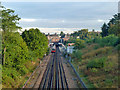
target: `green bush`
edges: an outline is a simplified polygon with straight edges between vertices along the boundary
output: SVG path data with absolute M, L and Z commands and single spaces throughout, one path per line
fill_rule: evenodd
M 95 49 L 97 49 L 101 47 L 99 45 L 95 45 L 94 48 Z
M 3 67 L 2 72 L 2 84 L 7 86 L 8 87 L 14 87 L 19 84 L 18 83 L 18 82 L 20 79 L 21 74 L 15 69 L 17 68 L 11 68 L 13 67 L 9 68 Z
M 86 40 L 86 44 L 87 43 L 90 44 L 88 43 L 93 43 L 93 39 L 90 39 Z
M 116 47 L 120 52 L 120 45 L 119 43 Z
M 97 38 L 95 38 L 94 42 L 99 44 L 99 45 L 103 47 L 106 46 L 116 46 L 118 42 L 118 37 L 112 34 L 108 36 L 101 38 L 103 37 Z
M 19 73 L 20 72 L 21 75 L 26 75 L 24 74 L 28 73 L 28 69 L 23 65 L 17 65 L 17 69 Z
M 106 60 L 106 58 L 102 58 L 98 59 L 99 58 L 92 60 L 88 62 L 87 66 L 87 70 L 89 68 L 103 68 Z
M 72 53 L 72 58 L 75 58 L 80 60 L 81 62 L 82 54 L 81 50 L 77 50 Z
M 77 49 L 81 49 L 85 47 L 85 41 L 80 39 L 77 39 L 74 46 L 76 46 L 73 48 Z

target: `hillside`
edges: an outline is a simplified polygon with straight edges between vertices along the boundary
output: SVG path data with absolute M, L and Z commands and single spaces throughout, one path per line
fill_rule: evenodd
M 89 89 L 90 88 L 116 88 L 118 83 L 118 52 L 117 47 L 107 46 L 101 47 L 97 44 L 90 44 L 92 45 L 87 45 L 85 48 L 81 49 L 82 56 L 81 58 L 82 60 L 77 59 L 73 58 L 73 62 L 72 63 L 76 69 L 79 73 L 81 77 Z

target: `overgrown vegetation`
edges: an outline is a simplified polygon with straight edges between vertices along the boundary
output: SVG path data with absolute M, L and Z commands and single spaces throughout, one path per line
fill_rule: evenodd
M 93 31 L 89 33 L 87 29 L 83 29 L 73 33 L 74 34 L 71 34 L 72 37 L 70 38 L 68 42 L 75 43 L 75 51 L 72 53 L 71 58 L 72 56 L 72 60 L 71 60 L 74 66 L 80 75 L 83 79 L 83 80 L 87 85 L 88 88 L 117 88 L 118 84 L 118 53 L 120 49 L 120 37 L 119 39 L 120 33 L 119 22 L 119 18 L 117 14 L 115 14 L 112 19 L 111 18 L 108 24 L 104 23 L 101 29 L 102 29 L 102 31 L 101 33 Z M 82 42 L 83 41 L 85 42 Z
M 27 31 L 26 29 L 22 34 L 22 37 L 26 43 L 28 47 L 33 53 L 32 52 L 33 57 L 35 57 L 42 58 L 45 53 L 46 53 L 48 48 L 47 49 L 48 45 L 48 42 L 46 41 L 48 41 L 46 36 L 40 32 L 40 30 L 36 28 L 37 29 L 31 29 Z
M 2 84 L 3 88 L 20 88 L 25 82 L 27 80 L 26 77 L 27 76 L 30 74 L 39 63 L 40 59 L 42 59 L 44 55 L 47 52 L 48 48 L 48 41 L 45 35 L 41 33 L 39 29 L 31 29 L 22 33 L 22 37 L 18 32 L 19 29 L 20 31 L 21 27 L 17 26 L 18 22 L 21 19 L 18 17 L 19 16 L 14 14 L 14 10 L 8 9 L 7 9 L 3 7 L 2 14 L 2 37 L 2 68 Z M 1 38 L 0 41 L 1 43 Z M 1 51 L 1 46 L 0 49 Z M 1 56 L 1 52 L 0 54 Z

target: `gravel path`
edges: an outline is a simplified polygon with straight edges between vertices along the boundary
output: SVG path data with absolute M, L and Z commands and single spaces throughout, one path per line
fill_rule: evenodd
M 77 85 L 78 80 L 75 74 L 74 73 L 73 69 L 71 67 L 67 61 L 68 60 L 65 60 L 62 56 L 61 58 L 65 72 L 66 77 L 69 89 L 70 88 L 79 88 L 78 83 Z

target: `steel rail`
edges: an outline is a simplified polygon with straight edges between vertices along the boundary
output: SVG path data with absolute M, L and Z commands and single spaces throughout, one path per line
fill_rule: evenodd
M 39 77 L 41 73 L 40 72 L 36 80 L 36 81 L 33 86 L 33 89 L 36 84 Z M 52 55 L 48 55 L 46 60 L 48 60 L 48 58 Z M 48 67 L 48 64 L 47 65 Z
M 42 89 L 44 90 L 44 89 L 46 85 L 46 83 L 49 71 L 50 71 L 50 65 L 52 62 L 52 61 L 47 65 L 49 66 L 48 69 L 46 67 L 47 71 L 45 72 L 47 72 L 44 82 Z M 53 56 L 54 56 L 54 55 L 53 54 Z M 54 59 L 54 58 L 53 57 L 53 59 Z
M 53 71 L 54 67 L 53 69 L 54 65 L 54 56 L 53 59 L 51 70 L 49 78 L 48 84 L 47 88 L 50 88 L 52 83 L 53 73 Z
M 64 78 L 66 85 L 67 90 L 69 90 L 68 85 L 66 78 L 64 69 L 62 63 L 63 62 L 60 62 L 61 64 L 62 69 L 64 77 Z

